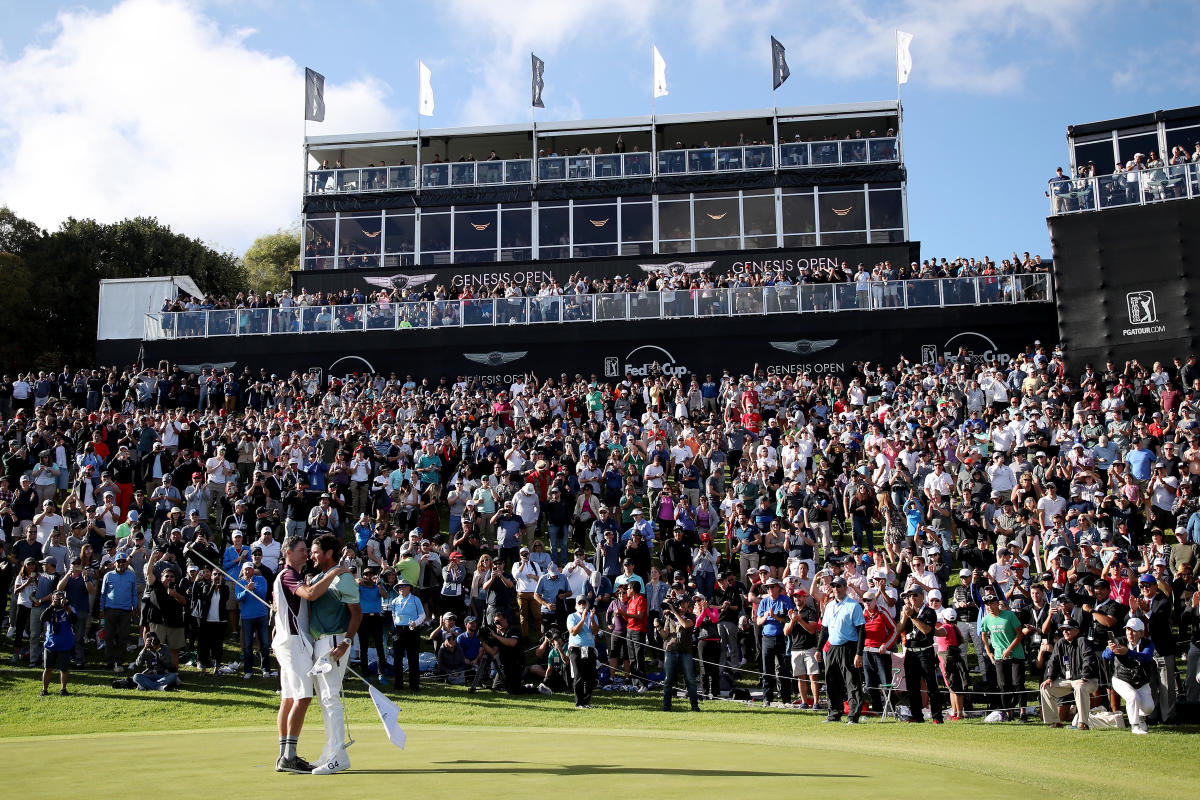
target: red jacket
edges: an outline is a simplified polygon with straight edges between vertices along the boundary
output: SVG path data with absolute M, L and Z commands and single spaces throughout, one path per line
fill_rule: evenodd
M 898 638 L 898 627 L 893 617 L 887 611 L 865 607 L 864 611 L 865 625 L 865 647 L 877 649 L 883 651 L 890 651 Z

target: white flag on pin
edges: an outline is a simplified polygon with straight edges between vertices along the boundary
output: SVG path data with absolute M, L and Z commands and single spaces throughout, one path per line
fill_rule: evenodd
M 434 98 L 433 89 L 431 85 L 431 70 L 420 61 L 418 62 L 419 72 L 419 101 L 418 106 L 420 115 L 429 116 L 434 116 Z
M 665 60 L 655 45 L 653 47 L 653 97 L 656 98 L 668 95 Z
M 910 45 L 913 38 L 913 34 L 897 30 L 897 84 L 903 84 L 907 83 L 912 67 L 912 59 L 910 51 Z
M 386 734 L 390 742 L 403 750 L 406 743 L 406 734 L 398 723 L 398 717 L 399 711 L 398 706 L 394 703 L 375 687 L 368 684 L 369 694 L 374 704 L 385 729 Z

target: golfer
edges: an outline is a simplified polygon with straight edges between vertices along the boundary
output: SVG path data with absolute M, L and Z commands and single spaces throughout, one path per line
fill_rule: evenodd
M 284 567 L 275 579 L 273 593 L 275 600 L 275 634 L 271 644 L 279 667 L 281 686 L 281 702 L 278 715 L 280 754 L 276 767 L 278 772 L 311 773 L 314 767 L 297 754 L 298 740 L 313 693 L 314 683 L 310 673 L 314 660 L 314 644 L 309 631 L 310 624 L 309 603 L 322 597 L 337 578 L 349 573 L 343 566 L 330 569 L 318 582 L 310 586 L 304 582 L 303 571 L 308 558 L 307 545 L 302 537 L 292 537 L 285 542 L 283 555 Z
M 309 601 L 309 631 L 313 640 L 313 678 L 320 705 L 326 739 L 325 749 L 311 774 L 333 774 L 348 769 L 350 762 L 344 746 L 345 724 L 340 695 L 348 660 L 348 651 L 359 627 L 362 616 L 358 584 L 349 574 L 340 574 L 333 578 L 322 593 Z M 337 537 L 329 533 L 318 536 L 312 543 L 312 562 L 318 573 L 310 582 L 310 588 L 319 586 L 336 567 L 342 545 Z

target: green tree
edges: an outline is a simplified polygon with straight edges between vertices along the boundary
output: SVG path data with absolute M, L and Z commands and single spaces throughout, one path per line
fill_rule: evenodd
M 290 287 L 290 272 L 300 268 L 301 239 L 298 229 L 282 230 L 262 236 L 255 240 L 244 254 L 243 261 L 251 290 L 259 293 L 270 292 L 277 293 Z
M 218 252 L 197 239 L 176 233 L 153 218 L 134 218 L 107 225 L 91 220 L 68 219 L 57 231 L 46 234 L 6 209 L 0 209 L 0 252 L 8 250 L 10 255 L 0 261 L 0 280 L 5 281 L 0 304 L 0 340 L 21 343 L 13 355 L 0 348 L 0 357 L 17 368 L 59 368 L 65 363 L 84 365 L 94 363 L 99 283 L 101 279 L 187 275 L 209 293 L 233 297 L 247 288 L 246 268 L 235 254 Z

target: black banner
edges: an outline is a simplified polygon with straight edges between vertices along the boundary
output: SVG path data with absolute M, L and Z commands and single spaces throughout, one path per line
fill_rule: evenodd
M 773 90 L 777 90 L 790 76 L 790 70 L 786 61 L 786 52 L 784 46 L 776 39 L 772 35 L 771 39 L 772 61 L 772 72 Z
M 1074 371 L 1090 361 L 1099 369 L 1107 359 L 1114 359 L 1121 368 L 1126 360 L 1137 358 L 1148 363 L 1186 354 L 1197 349 L 1197 327 L 1191 310 L 1200 295 L 1200 200 L 1175 200 L 1150 206 L 1117 208 L 1049 218 L 1053 253 L 1060 336 L 1068 363 Z
M 756 364 L 769 374 L 850 374 L 856 362 L 869 361 L 892 366 L 902 354 L 917 364 L 965 352 L 972 361 L 1001 363 L 1036 339 L 1050 345 L 1054 340 L 1054 306 L 1047 303 L 864 312 L 746 315 L 697 319 L 648 320 L 629 322 L 537 324 L 333 333 L 263 335 L 145 342 L 147 361 L 165 359 L 187 366 L 232 362 L 237 366 L 277 373 L 313 369 L 340 375 L 369 372 L 408 374 L 426 377 L 486 376 L 501 383 L 531 371 L 537 375 L 579 374 L 609 381 L 644 376 L 657 370 L 670 374 L 748 373 Z
M 622 276 L 639 281 L 647 274 L 676 269 L 714 274 L 781 271 L 793 278 L 805 271 L 845 263 L 853 267 L 860 263 L 869 267 L 886 260 L 895 264 L 919 261 L 919 242 L 801 249 L 794 248 L 651 256 L 511 262 L 397 269 L 298 271 L 292 273 L 292 292 L 303 290 L 328 292 L 356 288 L 367 292 L 375 288 L 406 287 L 414 284 L 453 287 L 509 282 L 538 284 L 556 280 L 563 286 L 576 273 L 601 279 Z

